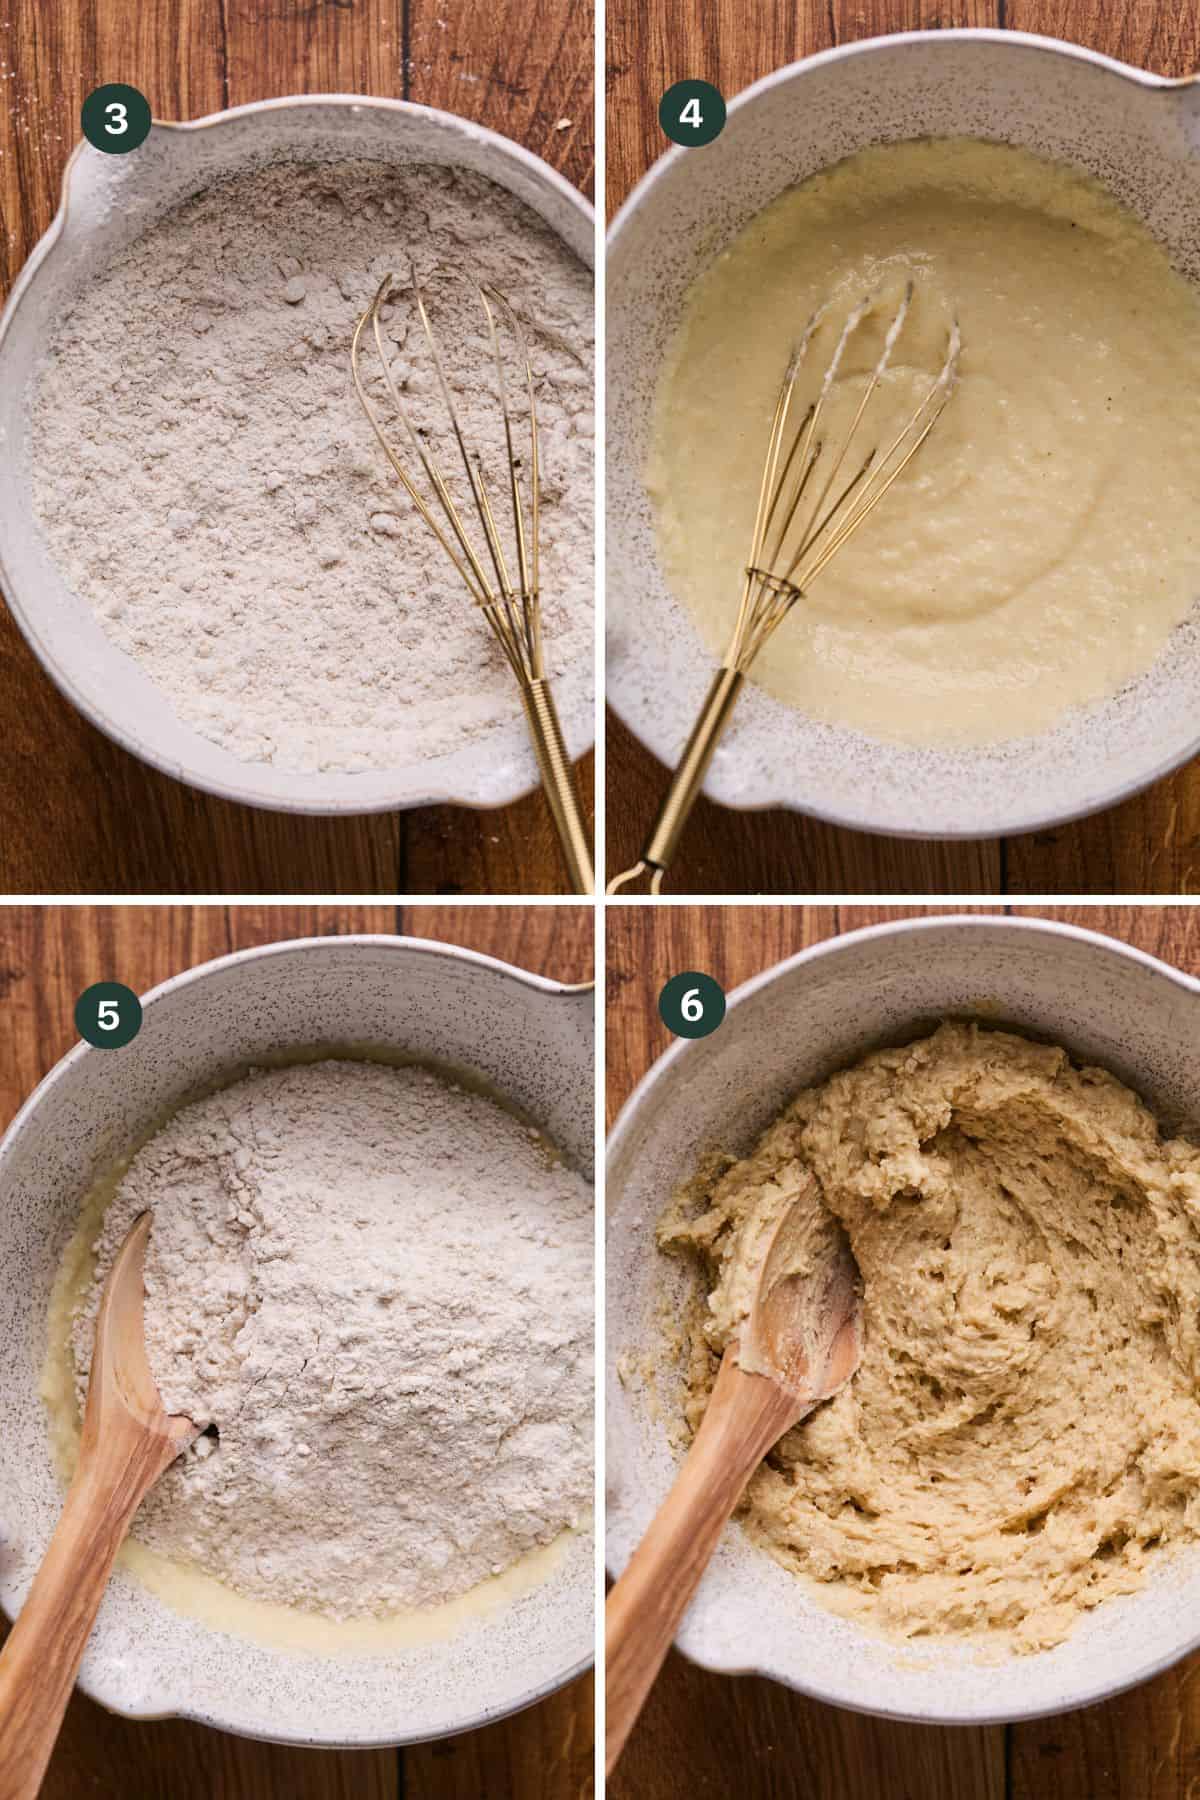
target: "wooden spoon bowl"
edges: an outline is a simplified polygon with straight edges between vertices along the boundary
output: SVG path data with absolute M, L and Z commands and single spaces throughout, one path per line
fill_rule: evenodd
M 816 1261 L 798 1253 L 797 1230 L 809 1192 L 784 1213 L 764 1260 L 750 1313 L 739 1338 L 726 1348 L 705 1415 L 673 1486 L 609 1596 L 606 1608 L 606 1770 L 613 1769 L 721 1535 L 758 1464 L 780 1438 L 844 1385 L 858 1369 L 862 1348 L 861 1280 L 844 1233 L 830 1229 L 826 1254 Z
M 0 1657 L 0 1800 L 32 1800 L 39 1790 L 114 1561 L 140 1503 L 163 1472 L 200 1431 L 190 1419 L 165 1412 L 147 1358 L 144 1339 L 144 1257 L 153 1217 L 146 1211 L 130 1228 L 109 1274 L 99 1310 L 77 1468 L 49 1547 Z

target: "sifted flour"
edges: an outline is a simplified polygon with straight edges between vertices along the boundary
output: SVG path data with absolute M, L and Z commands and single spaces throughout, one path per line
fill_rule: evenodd
M 146 1346 L 166 1406 L 216 1427 L 169 1470 L 139 1510 L 134 1536 L 154 1550 L 198 1567 L 248 1596 L 346 1619 L 450 1601 L 581 1521 L 592 1499 L 592 1210 L 587 1184 L 555 1159 L 538 1135 L 493 1102 L 421 1069 L 333 1060 L 252 1074 L 182 1110 L 134 1156 L 103 1219 L 94 1280 L 74 1320 L 73 1347 L 83 1397 L 101 1285 L 130 1223 L 147 1206 L 155 1211 L 146 1265 Z
M 589 272 L 540 220 L 505 190 L 466 171 L 360 163 L 271 165 L 204 190 L 158 223 L 94 280 L 59 324 L 35 378 L 30 426 L 35 506 L 53 558 L 113 641 L 136 660 L 185 721 L 239 758 L 301 771 L 401 767 L 450 751 L 521 716 L 511 672 L 446 557 L 389 469 L 354 396 L 347 359 L 353 326 L 385 274 L 462 269 L 499 287 L 531 329 L 542 449 L 542 585 L 548 665 L 565 719 L 590 690 L 592 659 L 592 290 Z M 467 434 L 493 460 L 503 443 L 482 310 L 462 285 L 432 280 L 435 319 Z M 406 397 L 419 408 L 434 398 L 433 376 L 406 311 L 395 309 L 388 327 Z

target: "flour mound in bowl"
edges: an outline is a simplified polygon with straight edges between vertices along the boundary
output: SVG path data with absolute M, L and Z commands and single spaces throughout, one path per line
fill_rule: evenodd
M 510 668 L 449 559 L 391 471 L 354 394 L 348 358 L 354 325 L 389 271 L 405 284 L 413 267 L 425 284 L 464 431 L 495 484 L 508 478 L 491 346 L 478 297 L 446 269 L 494 282 L 528 326 L 541 429 L 542 581 L 547 665 L 565 719 L 590 695 L 592 660 L 592 283 L 589 271 L 540 219 L 506 190 L 464 169 L 358 163 L 276 163 L 208 187 L 168 214 L 95 276 L 54 329 L 33 380 L 30 433 L 35 510 L 51 556 L 115 644 L 130 655 L 188 725 L 241 760 L 302 772 L 403 768 L 487 740 L 522 717 Z M 385 319 L 397 382 L 411 407 L 434 418 L 446 476 L 461 503 L 461 475 L 411 304 Z M 507 486 L 493 496 L 507 531 Z
M 740 1517 L 751 1537 L 796 1574 L 816 1581 L 821 1602 L 899 1639 L 982 1635 L 1008 1650 L 1035 1651 L 1062 1641 L 1088 1609 L 1140 1586 L 1161 1558 L 1200 1539 L 1200 1150 L 1162 1132 L 1142 1102 L 1111 1075 L 1014 1035 L 953 1023 L 904 1048 L 879 1052 L 798 1097 L 746 1158 L 703 1171 L 677 1199 L 658 1229 L 663 1248 L 695 1260 L 708 1304 L 698 1305 L 686 1331 L 686 1417 L 694 1429 L 705 1409 L 720 1355 L 739 1332 L 771 1227 L 798 1195 L 834 1214 L 846 1231 L 864 1281 L 865 1345 L 861 1368 L 846 1388 L 785 1438 L 753 1476 Z
M 246 1596 L 344 1619 L 431 1607 L 459 1596 L 586 1519 L 592 1500 L 593 1225 L 590 1189 L 534 1132 L 494 1102 L 417 1068 L 335 1060 L 251 1073 L 231 1087 L 183 1107 L 133 1158 L 103 1219 L 93 1282 L 74 1320 L 73 1347 L 83 1401 L 101 1285 L 132 1220 L 147 1207 L 155 1216 L 146 1259 L 146 1340 L 152 1369 L 167 1407 L 215 1428 L 169 1469 L 138 1512 L 133 1536 L 161 1554 L 210 1574 Z

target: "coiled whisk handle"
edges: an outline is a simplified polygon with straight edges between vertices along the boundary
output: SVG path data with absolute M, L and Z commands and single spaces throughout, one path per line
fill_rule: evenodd
M 726 728 L 745 678 L 743 671 L 724 665 L 714 678 L 676 768 L 639 862 L 610 881 L 605 891 L 610 895 L 620 892 L 645 872 L 650 874 L 650 893 L 659 894 L 663 876 L 673 859 L 718 744 Z
M 590 896 L 594 893 L 595 879 L 588 836 L 580 811 L 571 764 L 548 683 L 543 679 L 535 678 L 521 684 L 521 692 L 531 739 L 541 774 L 543 788 L 556 829 L 573 892 Z

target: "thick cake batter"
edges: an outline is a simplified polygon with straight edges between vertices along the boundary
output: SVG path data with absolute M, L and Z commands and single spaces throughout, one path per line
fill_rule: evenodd
M 947 319 L 958 316 L 964 342 L 955 394 L 930 438 L 865 526 L 824 569 L 755 665 L 754 677 L 775 696 L 813 716 L 884 739 L 929 744 L 991 741 L 1041 732 L 1074 706 L 1098 702 L 1149 668 L 1200 592 L 1200 543 L 1194 521 L 1200 478 L 1200 299 L 1135 216 L 1092 180 L 1008 146 L 944 139 L 870 148 L 785 194 L 756 218 L 696 283 L 661 378 L 647 484 L 656 505 L 664 572 L 715 654 L 723 652 L 733 622 L 775 398 L 793 346 L 816 307 L 832 295 L 840 319 L 868 292 L 894 303 L 911 276 L 917 294 L 877 416 L 900 423 L 944 355 Z M 846 370 L 856 393 L 880 343 L 881 324 Z
M 1074 1068 L 1064 1052 L 1005 1033 L 946 1023 L 931 1038 L 875 1055 L 799 1096 L 746 1159 L 703 1174 L 679 1197 L 659 1229 L 663 1248 L 699 1258 L 710 1299 L 689 1324 L 687 1416 L 693 1427 L 702 1416 L 721 1352 L 739 1332 L 772 1226 L 793 1202 L 827 1208 L 844 1226 L 864 1280 L 865 1346 L 861 1368 L 846 1389 L 785 1438 L 752 1479 L 741 1517 L 750 1534 L 791 1570 L 820 1582 L 822 1602 L 901 1637 L 986 1634 L 1012 1648 L 1031 1651 L 1061 1641 L 1087 1608 L 1140 1585 L 1155 1558 L 1200 1538 L 1200 1150 L 1164 1136 L 1140 1100 L 1104 1071 Z

